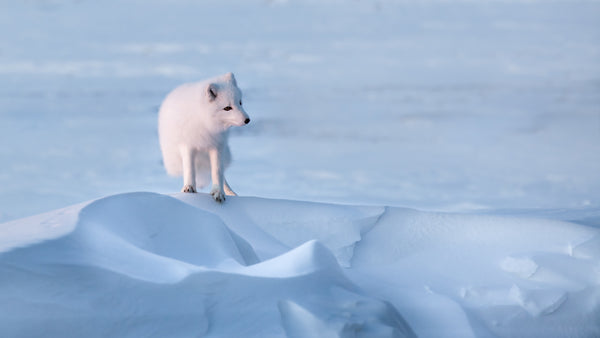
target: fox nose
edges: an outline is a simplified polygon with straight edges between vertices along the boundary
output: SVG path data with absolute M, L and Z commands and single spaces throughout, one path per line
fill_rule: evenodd
M 250 118 L 246 118 L 244 122 L 246 123 L 244 124 L 248 124 L 250 122 Z

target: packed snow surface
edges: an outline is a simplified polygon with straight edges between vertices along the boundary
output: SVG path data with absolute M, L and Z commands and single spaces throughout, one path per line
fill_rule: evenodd
M 222 1 L 160 0 L 32 0 L 0 2 L 0 223 L 117 193 L 136 191 L 174 192 L 182 182 L 164 174 L 157 134 L 158 107 L 169 91 L 181 84 L 233 71 L 244 96 L 244 106 L 252 121 L 249 125 L 232 130 L 230 141 L 233 163 L 226 175 L 234 191 L 241 195 L 354 204 L 394 205 L 428 210 L 463 211 L 505 208 L 600 208 L 600 1 L 465 0 L 320 0 L 226 0 Z
M 0 337 L 164 337 L 187 336 L 242 337 L 412 337 L 600 337 L 600 1 L 470 0 L 324 1 L 58 0 L 0 1 Z M 195 81 L 234 71 L 252 123 L 231 131 L 230 144 L 234 160 L 225 176 L 239 196 L 218 204 L 205 194 L 174 194 L 183 182 L 164 173 L 157 136 L 157 109 L 167 93 L 183 82 Z
M 432 213 L 403 208 L 354 206 L 230 196 L 224 205 L 217 204 L 209 195 L 179 193 L 172 196 L 141 192 L 117 195 L 0 225 L 0 337 L 130 336 L 299 337 L 440 337 L 499 336 L 590 337 L 600 335 L 600 230 L 595 227 L 554 220 L 493 216 Z

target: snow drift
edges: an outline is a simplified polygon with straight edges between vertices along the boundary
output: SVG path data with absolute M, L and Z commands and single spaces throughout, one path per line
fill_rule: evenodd
M 269 336 L 274 335 L 313 336 L 325 333 L 345 335 L 370 334 L 389 336 L 413 336 L 412 332 L 391 304 L 368 296 L 346 278 L 331 251 L 316 241 L 309 241 L 290 250 L 274 238 L 263 237 L 262 249 L 269 252 L 278 251 L 277 256 L 260 263 L 249 241 L 234 232 L 215 214 L 191 206 L 171 197 L 147 193 L 134 193 L 114 196 L 42 216 L 4 224 L 2 230 L 0 317 L 0 332 L 2 336 L 200 336 Z M 256 236 L 249 238 L 256 240 L 261 231 L 250 229 Z
M 279 336 L 302 337 L 329 336 L 356 337 L 468 336 L 592 336 L 600 334 L 600 230 L 591 226 L 553 220 L 477 215 L 440 214 L 400 208 L 350 206 L 242 197 L 231 198 L 221 206 L 204 194 L 177 194 L 170 196 L 148 193 L 131 193 L 115 196 L 0 225 L 0 336 Z

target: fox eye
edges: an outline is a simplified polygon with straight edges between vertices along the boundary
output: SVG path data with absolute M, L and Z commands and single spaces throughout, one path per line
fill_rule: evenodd
M 223 110 L 228 111 L 232 110 L 232 107 L 230 106 L 226 106 L 228 107 L 223 108 Z
M 240 99 L 239 103 L 241 107 L 242 104 L 242 101 Z

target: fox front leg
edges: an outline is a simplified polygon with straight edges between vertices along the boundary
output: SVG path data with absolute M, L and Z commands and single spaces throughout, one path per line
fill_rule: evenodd
M 221 153 L 217 148 L 209 149 L 209 155 L 211 167 L 211 175 L 212 183 L 211 194 L 216 201 L 220 203 L 225 200 L 224 185 L 223 165 L 222 164 Z
M 181 152 L 183 175 L 184 184 L 181 191 L 187 193 L 196 193 L 195 180 L 194 154 L 192 150 L 187 147 L 181 147 L 180 152 Z

